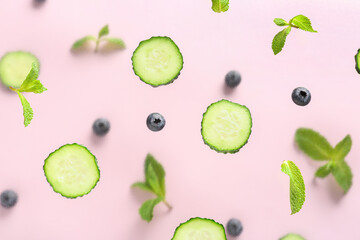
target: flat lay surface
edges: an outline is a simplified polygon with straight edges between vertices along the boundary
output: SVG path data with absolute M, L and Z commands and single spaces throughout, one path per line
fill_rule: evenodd
M 213 13 L 210 0 L 184 1 L 148 0 L 108 0 L 46 1 L 42 4 L 34 4 L 31 0 L 1 1 L 0 10 L 0 57 L 7 52 L 21 50 L 33 53 L 40 61 L 39 79 L 48 90 L 40 95 L 24 93 L 34 110 L 34 118 L 28 127 L 24 128 L 21 104 L 16 94 L 0 86 L 0 192 L 12 188 L 18 195 L 16 206 L 10 209 L 0 208 L 0 239 L 21 240 L 105 239 L 110 240 L 170 240 L 177 226 L 192 217 L 210 218 L 224 225 L 231 217 L 240 219 L 244 227 L 240 240 L 275 240 L 290 232 L 297 233 L 310 240 L 360 239 L 360 229 L 355 226 L 360 220 L 359 158 L 360 126 L 359 102 L 360 76 L 355 69 L 355 55 L 360 47 L 360 2 L 351 0 L 278 0 L 230 1 L 229 10 L 224 13 Z M 86 146 L 97 159 L 101 178 L 90 194 L 74 199 L 67 199 L 54 192 L 46 180 L 43 169 L 44 161 L 49 154 L 63 145 L 76 143 Z M 251 111 L 252 131 L 247 143 L 235 154 L 218 153 L 204 144 L 201 134 L 202 115 L 210 104 L 225 99 L 244 105 Z M 312 128 L 326 137 L 333 147 L 347 134 L 351 135 L 353 146 L 346 159 L 354 175 L 352 187 L 345 195 L 332 176 L 322 179 L 314 179 L 314 172 L 323 164 L 312 160 L 299 150 L 294 141 L 295 132 L 300 127 Z M 176 44 L 182 53 L 184 64 L 179 76 L 173 83 L 155 88 L 141 81 L 132 69 L 131 56 L 140 42 L 153 36 L 169 36 Z M 135 182 L 144 180 L 144 159 L 149 152 L 163 165 L 166 172 L 166 199 L 174 207 L 170 211 L 163 203 L 156 206 L 153 219 L 149 224 L 140 218 L 138 210 L 142 203 L 154 195 L 130 187 Z M 89 34 L 95 34 L 108 23 L 111 35 L 124 39 L 127 48 L 117 51 L 100 50 L 94 54 L 95 43 L 80 53 L 71 51 L 72 44 L 78 39 Z M 283 160 L 291 160 L 300 168 L 305 183 L 306 200 L 300 212 L 290 216 L 289 189 L 289 177 L 280 171 Z M 308 15 L 317 34 L 293 29 L 280 53 L 275 56 L 271 48 L 272 38 L 282 29 L 273 23 L 274 18 L 290 19 L 299 14 Z M 306 87 L 311 93 L 311 102 L 303 107 L 294 104 L 290 95 L 296 87 Z M 159 113 L 167 120 L 164 128 L 159 132 L 149 131 L 146 121 L 150 113 Z M 107 118 L 110 123 L 110 130 L 104 137 L 93 134 L 93 122 L 99 118 Z M 241 83 L 233 90 L 225 86 L 225 74 L 236 69 L 241 75 Z

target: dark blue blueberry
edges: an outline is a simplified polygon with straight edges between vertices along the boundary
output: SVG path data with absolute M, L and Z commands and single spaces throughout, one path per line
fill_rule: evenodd
M 152 131 L 159 131 L 163 129 L 164 127 L 166 122 L 164 118 L 161 114 L 157 113 L 151 113 L 147 118 L 146 123 L 148 128 Z
M 235 237 L 239 236 L 242 232 L 243 230 L 243 226 L 241 222 L 237 219 L 233 218 L 229 220 L 226 226 L 227 233 L 232 236 Z
M 311 99 L 311 95 L 308 89 L 301 87 L 297 87 L 299 88 L 295 88 L 292 93 L 292 99 L 294 103 L 300 106 L 304 106 L 308 104 L 310 104 L 309 103 Z
M 1 193 L 0 198 L 1 205 L 6 208 L 10 208 L 14 206 L 17 202 L 18 197 L 16 193 L 14 191 L 10 190 L 6 190 Z
M 231 71 L 227 73 L 225 77 L 225 82 L 228 87 L 233 88 L 239 85 L 241 81 L 241 74 L 240 76 L 239 72 L 235 71 Z
M 98 118 L 93 124 L 93 130 L 96 135 L 101 136 L 102 136 L 108 133 L 110 129 L 110 124 L 108 120 L 104 118 Z

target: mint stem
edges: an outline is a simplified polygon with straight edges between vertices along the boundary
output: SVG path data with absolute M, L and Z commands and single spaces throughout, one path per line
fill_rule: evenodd
M 290 23 L 289 25 L 294 28 L 300 28 Z
M 97 39 L 96 41 L 96 45 L 95 52 L 98 52 L 99 45 L 100 41 L 100 39 Z
M 166 200 L 163 200 L 163 202 L 171 211 L 172 207 Z

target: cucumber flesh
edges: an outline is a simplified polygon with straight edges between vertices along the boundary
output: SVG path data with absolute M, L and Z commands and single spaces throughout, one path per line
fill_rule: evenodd
M 289 233 L 291 234 L 288 234 L 278 240 L 304 240 L 306 239 L 301 236 L 297 234 Z
M 226 100 L 221 100 L 212 104 L 211 104 L 203 115 L 201 132 L 204 142 L 212 149 L 224 153 L 235 153 L 239 151 L 241 147 L 246 144 L 251 133 L 252 123 L 251 115 L 249 109 L 245 106 Z
M 356 71 L 360 74 L 360 49 L 358 49 L 358 51 L 356 55 L 355 56 L 355 60 L 356 64 L 355 67 Z
M 89 193 L 96 185 L 100 177 L 100 172 L 97 163 L 96 157 L 84 146 L 75 143 L 73 144 L 68 144 L 61 147 L 49 155 L 44 164 L 44 170 L 47 181 L 49 182 L 55 192 L 60 193 L 63 197 L 72 198 L 80 197 Z
M 218 223 L 211 219 L 202 218 L 196 217 L 198 218 L 191 218 L 186 222 L 179 225 L 176 229 L 172 240 L 227 240 L 225 230 L 222 224 Z
M 178 47 L 172 39 L 168 37 L 153 37 L 149 39 L 142 41 L 139 45 L 135 50 L 132 57 L 132 63 L 134 72 L 140 79 L 146 83 L 155 87 L 168 84 L 174 81 L 178 76 L 183 67 L 183 57 Z
M 8 52 L 1 58 L 0 63 L 0 79 L 5 86 L 10 87 L 19 88 L 24 80 L 25 80 L 32 67 L 32 63 L 36 64 L 38 68 L 40 68 L 40 64 L 38 59 L 32 54 L 28 52 L 18 51 Z

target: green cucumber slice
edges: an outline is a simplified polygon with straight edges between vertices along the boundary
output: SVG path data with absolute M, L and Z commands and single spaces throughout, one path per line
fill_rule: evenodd
M 172 83 L 178 76 L 183 67 L 183 57 L 178 47 L 172 39 L 168 37 L 163 37 L 159 36 L 157 37 L 153 37 L 147 40 L 142 41 L 133 53 L 132 60 L 133 69 L 135 74 L 144 82 L 154 87 L 168 84 Z
M 100 177 L 100 172 L 97 163 L 96 157 L 84 146 L 75 143 L 73 144 L 68 144 L 61 147 L 50 154 L 46 160 L 43 167 L 47 181 L 49 182 L 55 192 L 59 193 L 63 196 L 69 198 L 74 198 L 83 196 L 89 193 L 96 185 Z
M 185 222 L 180 224 L 176 229 L 172 240 L 227 240 L 223 225 L 211 219 L 203 218 L 195 217 L 197 218 L 192 218 Z
M 227 153 L 236 153 L 246 144 L 251 133 L 252 123 L 251 115 L 249 109 L 245 106 L 223 99 L 217 102 L 211 104 L 203 115 L 201 133 L 205 144 L 206 144 L 212 149 L 218 152 Z
M 8 87 L 19 88 L 24 80 L 25 80 L 30 71 L 32 67 L 32 63 L 36 64 L 38 68 L 40 68 L 40 64 L 38 59 L 31 53 L 22 51 L 16 51 L 12 52 L 8 52 L 1 58 L 0 63 L 0 79 L 4 85 Z
M 356 71 L 360 74 L 360 49 L 358 49 L 358 51 L 356 55 L 355 56 L 355 60 L 356 64 L 355 67 Z
M 289 233 L 291 234 L 288 234 L 279 239 L 280 240 L 304 240 L 306 239 L 301 236 L 297 234 Z

